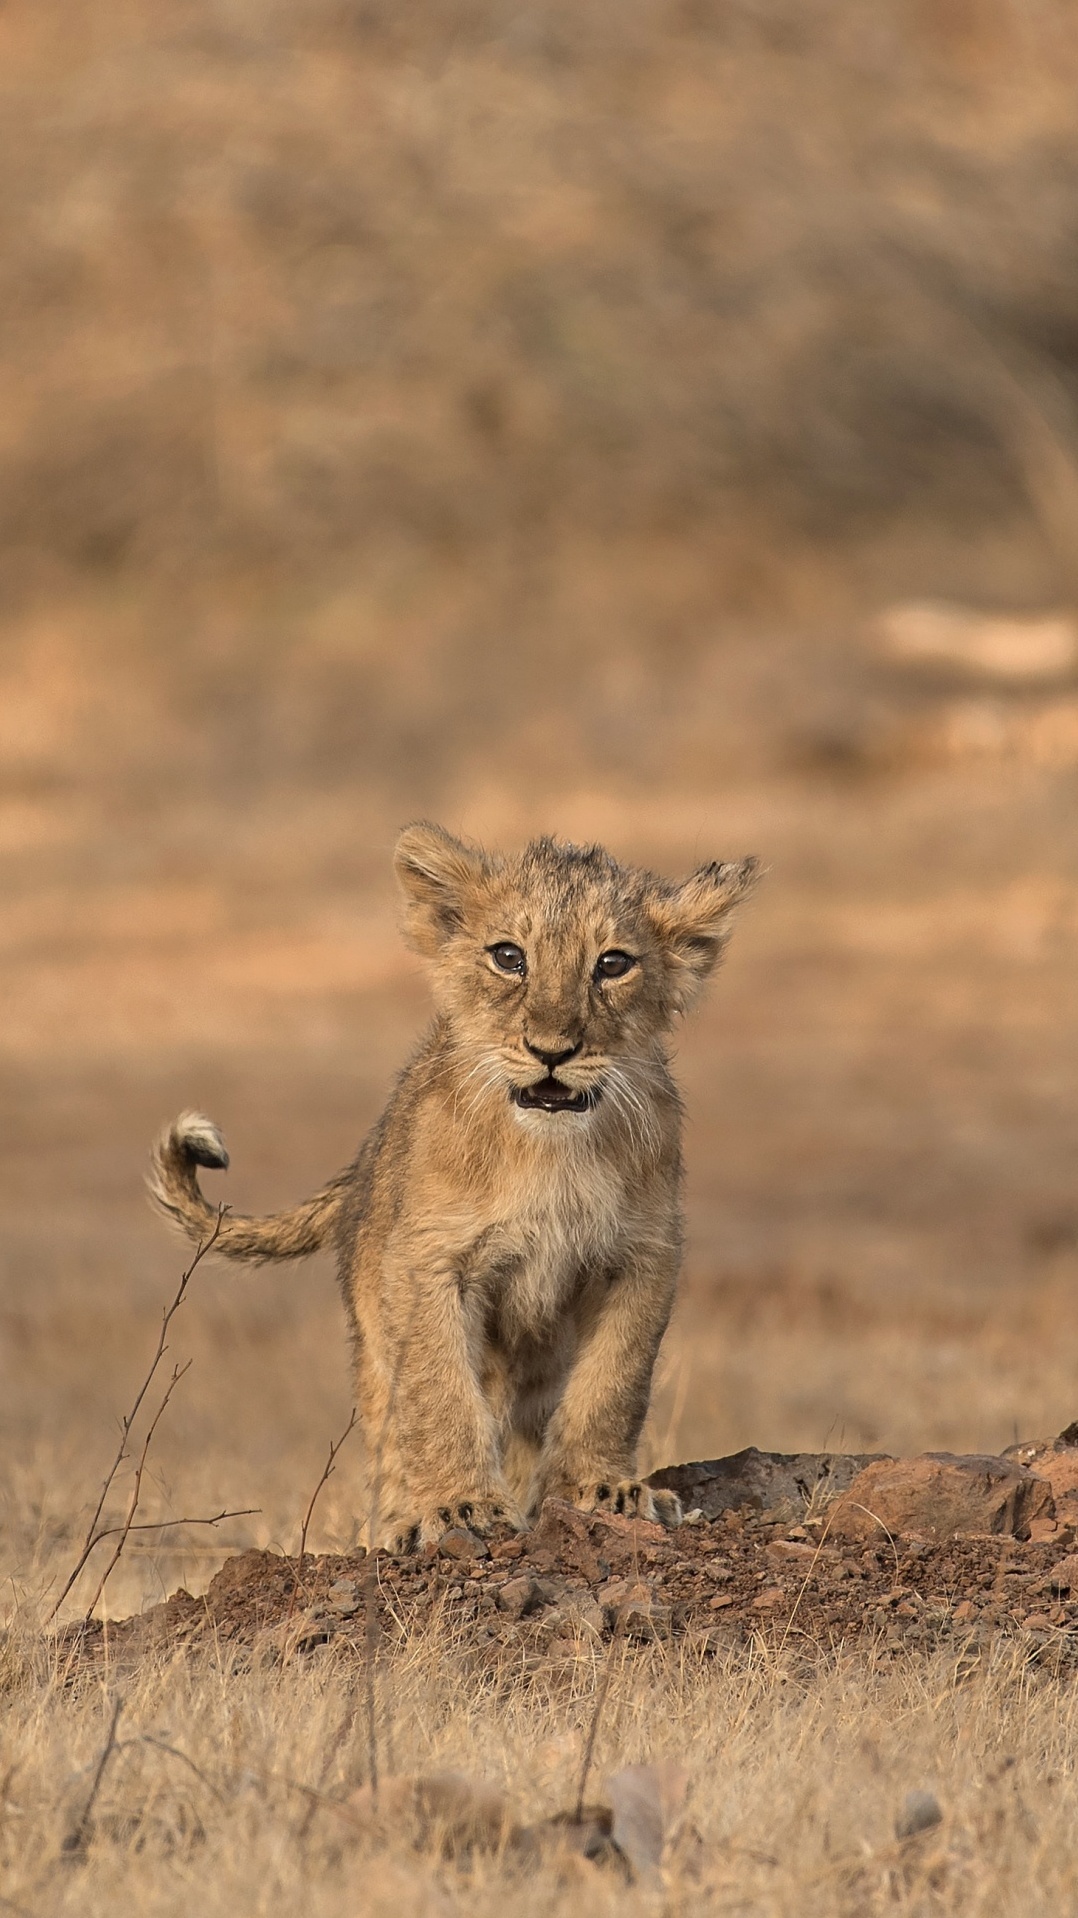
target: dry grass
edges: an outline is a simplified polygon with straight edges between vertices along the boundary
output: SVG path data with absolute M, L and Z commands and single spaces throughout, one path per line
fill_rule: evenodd
M 621 1762 L 675 1758 L 690 1769 L 687 1823 L 669 1849 L 661 1909 L 691 1912 L 751 1907 L 777 1913 L 1011 1913 L 1067 1910 L 1078 1892 L 1073 1826 L 1078 1807 L 1073 1690 L 1047 1679 L 1012 1646 L 969 1670 L 942 1656 L 910 1663 L 840 1655 L 814 1666 L 759 1648 L 705 1662 L 680 1650 L 631 1653 L 617 1673 L 600 1733 L 595 1782 Z M 5 1910 L 162 1912 L 449 1913 L 654 1911 L 655 1895 L 583 1861 L 525 1869 L 509 1855 L 453 1864 L 413 1847 L 406 1827 L 382 1839 L 363 1835 L 334 1804 L 365 1778 L 363 1723 L 339 1733 L 356 1681 L 355 1668 L 327 1649 L 283 1668 L 232 1669 L 216 1661 L 148 1663 L 137 1672 L 66 1683 L 41 1650 L 15 1641 L 5 1649 L 0 1853 Z M 401 1771 L 456 1767 L 505 1787 L 517 1817 L 534 1819 L 571 1806 L 596 1678 L 596 1655 L 581 1645 L 574 1661 L 482 1682 L 461 1646 L 439 1639 L 398 1647 L 383 1682 L 382 1755 Z M 123 1696 L 118 1748 L 106 1770 L 81 1857 L 64 1855 L 64 1839 L 80 1819 L 117 1696 Z M 944 1823 L 916 1841 L 896 1844 L 895 1821 L 908 1791 L 936 1791 Z M 311 1789 L 333 1801 L 306 1818 Z

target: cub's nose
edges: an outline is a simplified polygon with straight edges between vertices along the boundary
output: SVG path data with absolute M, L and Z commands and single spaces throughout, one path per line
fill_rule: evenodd
M 545 1065 L 552 1075 L 559 1066 L 575 1056 L 581 1049 L 580 1042 L 558 1049 L 552 1049 L 535 1044 L 525 1038 L 524 1042 L 528 1051 Z

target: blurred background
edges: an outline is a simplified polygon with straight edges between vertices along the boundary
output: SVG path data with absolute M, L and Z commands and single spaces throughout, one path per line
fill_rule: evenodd
M 140 1192 L 149 1139 L 182 1106 L 205 1106 L 227 1131 L 235 1169 L 219 1188 L 237 1208 L 277 1209 L 350 1159 L 427 1012 L 423 978 L 398 941 L 389 861 L 396 829 L 418 814 L 503 846 L 551 829 L 669 871 L 755 851 L 770 869 L 707 1003 L 678 1041 L 689 1112 L 688 1265 L 648 1437 L 651 1462 L 759 1447 L 996 1448 L 1078 1414 L 1075 935 L 1078 930 L 1078 21 L 1066 0 L 380 0 L 15 0 L 0 13 L 0 1079 L 0 1568 L 17 1594 L 68 1565 L 183 1260 Z M 349 1415 L 343 1322 L 328 1264 L 272 1275 L 203 1267 L 175 1328 L 174 1357 L 195 1359 L 155 1443 L 145 1517 L 260 1506 L 253 1519 L 140 1540 L 109 1588 L 114 1612 L 209 1578 L 223 1551 L 251 1541 L 292 1549 L 329 1441 Z M 320 1503 L 312 1544 L 355 1537 L 347 1453 Z

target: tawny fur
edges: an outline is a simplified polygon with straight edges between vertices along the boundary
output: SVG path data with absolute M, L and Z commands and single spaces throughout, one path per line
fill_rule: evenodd
M 436 1539 L 454 1521 L 482 1530 L 504 1518 L 521 1525 L 554 1493 L 589 1509 L 618 1509 L 677 1522 L 676 1502 L 635 1480 L 637 1439 L 646 1413 L 654 1364 L 673 1302 L 680 1252 L 680 1105 L 665 1051 L 666 1034 L 722 954 L 734 908 L 754 881 L 754 861 L 703 867 L 679 885 L 617 864 L 606 852 L 538 840 L 513 859 L 486 854 L 427 824 L 404 832 L 395 853 L 410 943 L 430 962 L 437 1016 L 355 1162 L 300 1207 L 262 1220 L 224 1214 L 214 1250 L 253 1262 L 298 1258 L 333 1243 L 354 1346 L 357 1400 L 365 1442 L 372 1535 L 399 1549 Z M 219 1217 L 198 1188 L 197 1166 L 227 1167 L 227 1152 L 211 1120 L 185 1113 L 155 1146 L 150 1184 L 156 1203 L 195 1240 L 207 1240 Z M 583 1109 L 546 1109 L 519 1103 L 552 1075 Z M 621 977 L 596 968 L 602 954 L 630 960 Z M 521 955 L 519 971 L 501 969 L 509 945 Z

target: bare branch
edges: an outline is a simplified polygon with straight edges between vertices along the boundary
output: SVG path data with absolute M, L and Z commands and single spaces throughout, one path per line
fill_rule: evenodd
M 325 1751 L 317 1786 L 308 1798 L 303 1817 L 297 1829 L 297 1836 L 300 1841 L 306 1840 L 320 1804 L 325 1801 L 325 1786 L 334 1760 L 354 1728 L 358 1708 L 354 1684 L 349 1687 L 346 1708 L 334 1734 Z
M 100 1530 L 97 1535 L 97 1543 L 120 1532 L 127 1534 L 148 1531 L 158 1531 L 191 1525 L 212 1526 L 231 1518 L 259 1514 L 262 1508 L 241 1508 L 234 1510 L 226 1510 L 212 1516 L 182 1517 L 159 1521 L 140 1521 L 136 1523 L 125 1523 Z
M 91 1818 L 109 1760 L 117 1745 L 116 1733 L 124 1702 L 122 1696 L 117 1696 L 113 1709 L 107 1740 L 98 1761 L 87 1798 L 77 1820 L 62 1841 L 61 1850 L 68 1860 L 77 1860 L 83 1858 L 88 1848 L 91 1831 Z
M 301 1528 L 298 1556 L 298 1570 L 292 1587 L 286 1623 L 292 1618 L 302 1577 L 308 1531 L 318 1497 L 335 1468 L 335 1461 L 338 1453 L 356 1425 L 357 1412 L 354 1406 L 349 1421 L 339 1440 L 330 1443 L 326 1464 L 312 1494 Z
M 159 1422 L 167 1407 L 176 1386 L 190 1369 L 191 1361 L 183 1366 L 175 1367 L 158 1409 L 147 1430 L 135 1472 L 133 1486 L 126 1517 L 119 1531 L 116 1546 L 85 1611 L 85 1618 L 91 1617 L 107 1582 L 118 1562 L 126 1545 L 138 1506 L 144 1469 L 151 1444 Z
M 227 1207 L 221 1206 L 212 1232 L 206 1242 L 200 1242 L 190 1263 L 182 1275 L 175 1296 L 163 1312 L 161 1328 L 154 1357 L 130 1410 L 121 1420 L 121 1441 L 115 1457 L 106 1475 L 99 1498 L 74 1567 L 46 1618 L 46 1624 L 54 1619 L 82 1572 L 100 1539 L 113 1534 L 114 1528 L 99 1533 L 98 1528 L 104 1506 L 120 1467 L 127 1455 L 127 1443 L 138 1413 L 168 1349 L 167 1336 L 172 1320 L 184 1301 L 192 1276 L 203 1259 L 212 1249 L 221 1231 Z M 177 1380 L 175 1374 L 164 1403 Z M 154 1421 L 155 1426 L 164 1407 L 163 1403 Z M 144 1447 L 142 1463 L 146 1460 Z
M 199 1779 L 219 1802 L 225 1803 L 224 1795 L 214 1783 L 184 1751 L 153 1734 L 142 1733 L 137 1741 L 178 1759 Z
M 622 1638 L 625 1619 L 625 1612 L 623 1607 L 617 1615 L 612 1638 L 608 1649 L 600 1682 L 596 1694 L 584 1750 L 574 1812 L 574 1823 L 582 1823 L 586 1787 L 592 1764 L 598 1731 L 605 1708 L 613 1674 L 615 1650 Z
M 335 1461 L 338 1453 L 355 1427 L 357 1419 L 357 1411 L 354 1406 L 347 1426 L 339 1439 L 330 1443 L 327 1460 L 321 1476 L 314 1490 L 302 1524 L 298 1554 L 301 1568 L 305 1554 L 308 1531 L 318 1497 L 335 1468 Z

